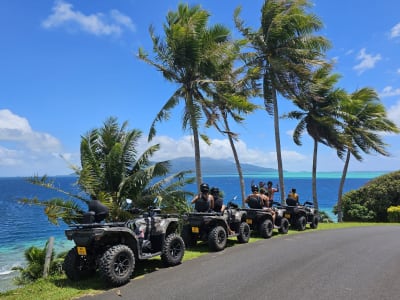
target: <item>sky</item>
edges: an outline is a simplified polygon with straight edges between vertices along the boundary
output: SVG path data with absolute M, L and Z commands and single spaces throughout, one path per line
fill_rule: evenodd
M 143 48 L 152 57 L 152 46 L 148 26 L 153 26 L 157 35 L 163 37 L 163 25 L 168 11 L 176 10 L 180 1 L 98 0 L 83 1 L 73 0 L 45 0 L 37 1 L 15 0 L 0 0 L 0 177 L 43 175 L 60 175 L 72 173 L 71 165 L 80 165 L 80 140 L 89 130 L 101 127 L 107 118 L 116 117 L 120 123 L 127 121 L 130 129 L 140 129 L 143 133 L 138 151 L 148 148 L 147 137 L 149 128 L 156 115 L 177 87 L 166 80 L 155 69 L 137 58 L 138 49 Z M 318 33 L 331 41 L 332 47 L 327 53 L 327 58 L 336 61 L 334 71 L 341 76 L 338 86 L 350 93 L 360 88 L 369 87 L 377 91 L 390 119 L 400 126 L 400 13 L 400 2 L 396 0 L 315 0 L 311 9 L 325 25 Z M 248 116 L 243 124 L 233 125 L 233 130 L 240 135 L 237 145 L 240 162 L 277 169 L 272 117 L 261 109 Z M 182 104 L 172 111 L 171 119 L 157 125 L 157 135 L 153 141 L 162 147 L 153 158 L 159 161 L 194 155 L 190 132 L 182 129 Z M 233 39 L 241 37 L 233 24 L 233 11 L 238 5 L 242 7 L 241 19 L 254 28 L 260 27 L 260 11 L 263 1 L 206 0 L 184 2 L 193 5 L 199 5 L 210 12 L 209 25 L 222 24 L 231 30 Z M 305 134 L 302 139 L 303 145 L 298 147 L 293 141 L 292 132 L 296 125 L 295 120 L 281 120 L 280 124 L 283 155 L 283 168 L 288 171 L 312 171 L 312 140 Z M 362 163 L 351 159 L 348 171 L 398 171 L 400 164 L 400 135 L 384 135 L 384 139 L 391 157 L 364 154 Z M 213 142 L 211 146 L 201 144 L 201 156 L 233 160 L 230 146 L 226 138 L 212 129 L 201 128 L 201 132 L 207 134 Z M 338 158 L 335 151 L 320 145 L 318 157 L 318 171 L 342 171 L 344 162 Z M 295 109 L 288 99 L 279 99 L 280 112 L 285 113 Z M 262 99 L 251 99 L 254 103 L 262 105 Z

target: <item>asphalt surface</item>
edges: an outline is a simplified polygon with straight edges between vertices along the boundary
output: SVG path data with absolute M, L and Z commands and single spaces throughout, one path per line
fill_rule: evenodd
M 146 299 L 202 299 L 277 299 L 281 300 L 322 299 L 382 299 L 400 299 L 400 226 L 378 226 L 374 227 L 362 227 L 324 231 L 307 229 L 303 234 L 281 236 L 228 248 L 220 252 L 208 254 L 175 267 L 162 269 L 133 280 L 126 285 L 95 296 L 85 296 L 79 300 Z

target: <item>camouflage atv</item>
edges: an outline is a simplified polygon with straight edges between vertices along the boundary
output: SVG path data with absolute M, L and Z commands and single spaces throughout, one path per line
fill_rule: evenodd
M 289 198 L 286 200 L 287 206 L 284 207 L 285 210 L 284 215 L 289 221 L 290 225 L 300 231 L 304 231 L 306 229 L 306 225 L 309 224 L 311 229 L 315 229 L 318 227 L 319 219 L 319 212 L 314 206 L 312 202 L 305 202 L 304 205 L 297 205 L 297 203 L 292 201 L 293 200 Z
M 155 256 L 160 256 L 163 263 L 167 266 L 174 266 L 180 264 L 184 255 L 185 247 L 182 238 L 177 234 L 178 224 L 178 216 L 160 213 L 160 210 L 150 206 L 146 212 L 135 210 L 144 214 L 126 222 L 106 223 L 88 223 L 72 225 L 65 233 L 68 239 L 74 241 L 76 246 L 69 251 L 64 261 L 63 267 L 68 278 L 75 281 L 91 276 L 98 270 L 101 278 L 112 286 L 119 286 L 129 282 L 134 271 L 136 261 L 146 260 Z
M 208 245 L 211 251 L 222 251 L 226 246 L 228 236 L 229 237 L 237 237 L 238 243 L 248 243 L 250 236 L 250 228 L 246 221 L 246 212 L 238 208 L 236 204 L 229 202 L 224 212 L 224 213 L 209 211 L 211 212 L 196 212 L 186 213 L 183 217 L 184 223 L 181 234 L 184 241 L 187 247 L 192 247 L 196 245 L 199 240 L 208 242 Z
M 261 208 L 260 209 L 254 208 L 245 208 L 241 210 L 246 211 L 246 221 L 250 228 L 256 232 L 262 237 L 267 239 L 272 237 L 273 233 L 273 229 L 278 229 L 279 233 L 284 234 L 288 233 L 289 224 L 288 220 L 283 216 L 283 211 L 275 207 L 271 209 L 275 210 L 275 222 L 274 222 L 272 214 L 270 210 Z

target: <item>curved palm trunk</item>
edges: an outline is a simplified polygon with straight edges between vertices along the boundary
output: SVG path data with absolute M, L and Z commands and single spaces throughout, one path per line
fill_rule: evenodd
M 348 169 L 350 159 L 351 155 L 350 151 L 348 149 L 344 166 L 340 183 L 339 187 L 338 196 L 337 206 L 338 222 L 342 222 L 343 221 L 342 202 L 342 197 L 344 185 Z
M 273 111 L 274 121 L 274 126 L 275 138 L 276 150 L 277 158 L 278 170 L 279 178 L 280 190 L 281 202 L 284 206 L 285 202 L 285 189 L 284 185 L 283 166 L 282 161 L 281 146 L 280 139 L 279 118 L 278 107 L 276 91 L 274 88 L 272 94 L 273 101 L 273 105 L 274 113 Z
M 317 173 L 316 174 L 317 166 L 317 158 L 318 148 L 318 144 L 317 140 L 314 139 L 313 161 L 312 170 L 312 189 L 313 203 L 315 208 L 318 209 L 317 189 L 316 181 Z
M 226 131 L 228 132 L 228 137 L 233 154 L 235 161 L 236 166 L 239 176 L 241 192 L 242 200 L 242 206 L 244 209 L 245 205 L 245 197 L 246 199 L 245 190 L 245 185 L 241 166 L 239 161 L 237 152 L 234 143 L 229 126 L 227 118 L 225 114 L 223 114 L 223 117 Z
M 199 188 L 202 182 L 201 162 L 199 137 L 198 128 L 195 126 L 192 127 L 193 135 L 194 146 L 195 158 L 195 163 L 196 179 L 198 191 L 199 194 L 200 192 Z

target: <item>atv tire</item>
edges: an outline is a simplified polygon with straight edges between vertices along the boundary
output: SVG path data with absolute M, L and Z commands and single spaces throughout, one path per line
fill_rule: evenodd
M 223 250 L 226 246 L 227 240 L 227 234 L 225 229 L 221 226 L 216 226 L 211 230 L 209 234 L 208 239 L 209 248 L 213 251 L 219 251 Z
M 318 216 L 313 216 L 312 219 L 312 223 L 311 221 L 310 227 L 313 229 L 317 229 L 319 221 Z
M 279 231 L 279 233 L 283 234 L 287 234 L 288 232 L 289 227 L 289 223 L 288 219 L 284 218 L 282 218 L 281 221 Z
M 273 231 L 274 226 L 271 220 L 269 219 L 265 219 L 260 225 L 259 231 L 262 238 L 266 238 L 264 239 L 270 238 L 272 237 Z
M 191 226 L 189 225 L 184 225 L 182 229 L 181 235 L 186 247 L 188 248 L 191 247 L 195 247 L 197 243 L 197 237 L 192 232 Z
M 65 271 L 66 275 L 70 280 L 75 281 L 88 278 L 94 274 L 96 270 L 94 264 L 90 263 L 88 259 L 78 255 L 76 247 L 70 249 L 66 256 L 64 260 L 63 267 L 64 272 Z
M 128 246 L 119 244 L 114 246 L 110 248 L 101 256 L 99 264 L 99 269 L 101 278 L 111 285 L 114 286 L 120 286 L 129 282 L 134 270 L 135 264 L 135 257 L 133 252 Z
M 165 239 L 162 251 L 161 258 L 162 261 L 164 265 L 169 266 L 174 266 L 180 264 L 184 255 L 185 249 L 185 245 L 183 240 L 182 237 L 175 233 L 173 233 L 168 235 Z
M 249 225 L 245 222 L 241 222 L 239 228 L 239 233 L 237 237 L 238 242 L 241 243 L 248 243 L 248 242 L 250 238 L 250 229 Z
M 306 228 L 307 221 L 305 217 L 304 216 L 300 216 L 297 220 L 297 229 L 300 231 L 304 231 Z

